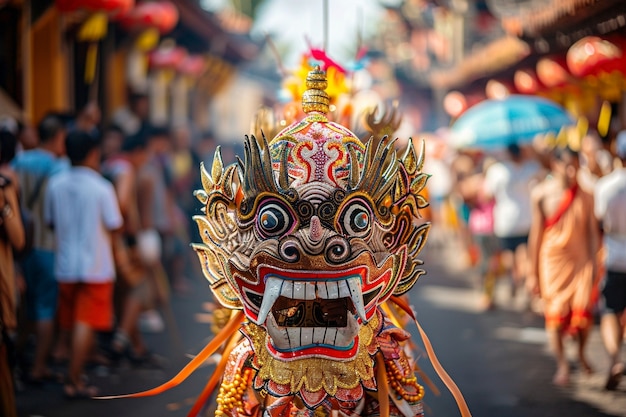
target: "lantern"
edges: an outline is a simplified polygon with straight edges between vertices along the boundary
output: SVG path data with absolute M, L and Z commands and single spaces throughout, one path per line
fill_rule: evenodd
M 201 74 L 205 70 L 206 64 L 204 57 L 197 55 L 187 55 L 177 66 L 177 70 L 182 74 L 192 76 L 197 76 Z
M 85 66 L 85 82 L 90 85 L 95 77 L 98 55 L 98 42 L 106 36 L 109 17 L 114 19 L 130 10 L 134 5 L 134 0 L 56 0 L 55 3 L 59 11 L 67 13 L 79 10 L 85 10 L 93 13 L 83 22 L 78 32 L 78 41 L 89 42 Z
M 461 93 L 457 91 L 449 91 L 444 98 L 443 102 L 443 106 L 445 110 L 451 117 L 455 118 L 461 115 L 468 108 L 468 104 L 465 96 Z
M 162 34 L 168 33 L 175 27 L 178 22 L 179 18 L 178 10 L 174 4 L 168 1 L 149 1 L 140 4 L 120 18 L 121 25 L 128 30 L 139 29 L 156 28 Z
M 558 57 L 546 57 L 541 59 L 537 63 L 537 75 L 542 84 L 549 88 L 560 87 L 568 84 L 571 77 L 566 67 L 565 60 Z
M 498 80 L 492 79 L 487 82 L 485 89 L 485 94 L 488 99 L 503 99 L 510 95 L 510 94 L 514 92 L 514 88 L 509 84 Z
M 520 69 L 515 72 L 514 77 L 514 84 L 517 90 L 522 94 L 533 94 L 539 91 L 542 87 L 542 86 L 537 76 L 536 72 L 530 69 Z
M 134 5 L 134 0 L 55 0 L 55 3 L 58 9 L 62 12 L 72 12 L 82 9 L 94 12 L 104 12 L 115 16 L 123 14 L 129 11 Z
M 566 56 L 567 65 L 571 73 L 579 77 L 583 77 L 589 75 L 596 75 L 602 72 L 609 73 L 615 70 L 623 70 L 624 63 L 624 54 L 622 48 L 611 41 L 594 36 L 590 36 L 581 39 L 572 45 L 569 49 Z
M 149 56 L 149 61 L 150 67 L 157 69 L 177 69 L 180 64 L 184 61 L 187 55 L 187 51 L 181 47 L 168 47 L 159 48 L 151 52 Z

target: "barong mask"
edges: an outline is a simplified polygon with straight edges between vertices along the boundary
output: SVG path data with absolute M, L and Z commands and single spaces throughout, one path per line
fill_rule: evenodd
M 204 205 L 205 215 L 195 217 L 204 243 L 194 245 L 213 293 L 224 307 L 242 309 L 249 320 L 267 331 L 265 346 L 274 358 L 286 361 L 315 357 L 337 360 L 354 359 L 359 349 L 360 328 L 375 316 L 377 307 L 392 295 L 399 295 L 409 290 L 423 272 L 416 257 L 425 242 L 429 224 L 416 224 L 420 208 L 426 207 L 427 201 L 419 194 L 429 177 L 421 171 L 423 159 L 417 156 L 410 140 L 402 158 L 397 157 L 394 141 L 385 136 L 375 148 L 370 140 L 366 147 L 349 129 L 328 120 L 328 97 L 324 91 L 326 86 L 325 73 L 318 70 L 310 71 L 303 100 L 304 119 L 287 127 L 268 143 L 265 138 L 246 137 L 244 160 L 224 168 L 219 149 L 215 155 L 211 172 L 202 167 L 203 190 L 195 193 Z

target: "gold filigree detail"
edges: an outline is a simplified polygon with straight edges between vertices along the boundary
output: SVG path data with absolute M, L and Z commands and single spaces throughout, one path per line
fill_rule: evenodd
M 304 389 L 310 392 L 316 392 L 323 389 L 329 395 L 334 396 L 339 388 L 350 389 L 357 387 L 360 383 L 374 378 L 374 362 L 367 349 L 374 339 L 374 330 L 378 328 L 378 316 L 374 317 L 368 324 L 362 326 L 359 333 L 359 348 L 356 357 L 351 360 L 343 361 L 320 358 L 307 358 L 290 361 L 285 361 L 274 358 L 267 348 L 267 331 L 262 327 L 250 322 L 246 327 L 246 331 L 254 347 L 259 367 L 258 376 L 264 380 L 271 380 L 278 384 L 290 386 L 290 390 L 294 393 Z
M 313 115 L 309 115 L 305 118 L 306 122 L 311 123 L 319 122 L 324 123 L 328 122 L 328 117 L 323 114 L 311 114 Z M 317 111 L 321 111 L 323 110 L 319 110 Z
M 307 76 L 306 82 L 307 90 L 303 93 L 302 100 L 302 108 L 305 113 L 317 112 L 325 114 L 329 113 L 329 107 L 330 99 L 325 90 L 327 87 L 326 72 L 321 70 L 319 66 L 316 66 L 314 70 L 310 71 Z

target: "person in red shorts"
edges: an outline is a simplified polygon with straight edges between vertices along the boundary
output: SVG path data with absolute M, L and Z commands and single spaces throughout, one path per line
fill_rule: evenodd
M 66 138 L 67 153 L 73 166 L 70 170 L 52 178 L 46 191 L 44 206 L 44 216 L 48 225 L 54 228 L 56 240 L 55 276 L 59 284 L 59 309 L 58 314 L 60 329 L 71 334 L 69 367 L 67 380 L 64 386 L 64 394 L 69 398 L 84 398 L 97 395 L 97 389 L 87 384 L 83 376 L 85 364 L 94 346 L 94 331 L 109 331 L 113 324 L 113 288 L 115 277 L 115 265 L 112 246 L 113 234 L 121 230 L 123 222 L 113 185 L 101 176 L 98 170 L 101 156 L 99 141 L 88 133 L 74 130 Z

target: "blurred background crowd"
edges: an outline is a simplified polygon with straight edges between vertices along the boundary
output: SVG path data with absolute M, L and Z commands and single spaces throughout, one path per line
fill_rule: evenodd
M 88 362 L 110 367 L 125 359 L 137 366 L 160 367 L 163 362 L 144 341 L 142 333 L 164 331 L 171 294 L 185 294 L 202 273 L 189 243 L 201 241 L 193 217 L 201 212 L 192 190 L 200 189 L 199 163 L 210 165 L 218 144 L 227 165 L 242 155 L 243 134 L 273 134 L 299 117 L 299 102 L 305 74 L 313 63 L 327 69 L 333 116 L 366 140 L 372 129 L 363 119 L 364 111 L 384 120 L 400 145 L 410 138 L 425 142 L 430 206 L 425 215 L 433 224 L 429 245 L 436 248 L 458 243 L 466 269 L 475 271 L 482 296 L 480 308 L 487 312 L 512 299 L 544 318 L 556 361 L 555 384 L 569 383 L 569 365 L 563 349 L 567 334 L 575 336 L 581 368 L 591 370 L 584 352 L 589 330 L 599 316 L 611 367 L 606 372 L 605 389 L 616 390 L 624 370 L 620 353 L 626 322 L 626 187 L 623 161 L 626 157 L 626 5 L 620 0 L 587 1 L 429 0 L 346 2 L 263 0 L 214 1 L 206 0 L 138 1 L 0 0 L 0 284 L 2 331 L 0 385 L 3 417 L 17 415 L 11 398 L 16 386 L 60 381 L 67 398 L 91 397 L 98 392 L 83 376 Z M 497 101 L 513 107 L 491 110 L 486 106 Z M 516 108 L 518 97 L 538 99 L 520 104 L 527 113 Z M 511 298 L 499 299 L 497 288 L 505 287 Z

